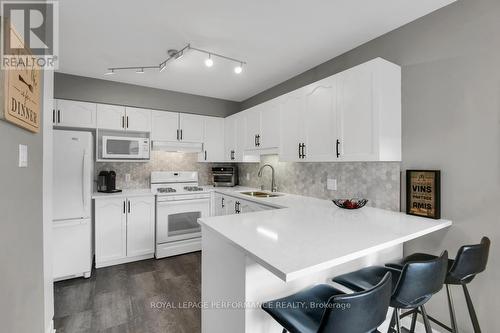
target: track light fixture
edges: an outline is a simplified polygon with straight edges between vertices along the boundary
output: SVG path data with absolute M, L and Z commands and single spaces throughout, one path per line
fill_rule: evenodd
M 187 51 L 191 50 L 207 54 L 209 56 L 205 61 L 205 65 L 208 67 L 212 67 L 214 63 L 212 57 L 216 57 L 230 61 L 238 63 L 238 65 L 234 68 L 234 72 L 239 75 L 243 70 L 243 66 L 246 62 L 219 54 L 205 50 L 193 47 L 189 44 L 188 44 L 180 50 L 172 49 L 167 50 L 168 58 L 162 62 L 158 65 L 154 66 L 121 67 L 110 67 L 104 75 L 111 75 L 116 74 L 117 71 L 126 70 L 135 70 L 136 73 L 141 74 L 145 73 L 145 69 L 155 69 L 160 71 L 158 72 L 162 72 L 166 69 L 167 63 L 171 60 L 177 60 L 181 58 L 185 53 Z

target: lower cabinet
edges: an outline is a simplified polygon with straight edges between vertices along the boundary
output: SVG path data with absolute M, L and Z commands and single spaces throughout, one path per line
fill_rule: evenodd
M 229 215 L 236 214 L 253 212 L 265 210 L 274 209 L 274 207 L 269 206 L 256 203 L 252 201 L 244 200 L 239 198 L 224 194 L 219 193 L 215 193 L 214 202 L 214 210 L 213 212 L 215 216 Z
M 154 256 L 154 239 L 155 205 L 154 196 L 149 195 L 147 196 L 100 198 L 95 199 L 95 239 L 96 267 L 101 267 L 143 259 Z

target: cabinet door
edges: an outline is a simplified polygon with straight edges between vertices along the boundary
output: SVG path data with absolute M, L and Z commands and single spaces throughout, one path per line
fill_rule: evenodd
M 228 196 L 224 196 L 224 208 L 223 206 L 224 215 L 229 215 L 236 214 L 236 201 L 237 201 L 234 197 Z
M 101 129 L 122 130 L 126 130 L 125 117 L 125 107 L 121 106 L 108 105 L 104 104 L 97 104 L 97 127 Z
M 181 141 L 190 142 L 194 142 L 199 143 L 203 142 L 204 130 L 204 117 L 199 115 L 185 114 L 181 113 L 180 116 L 179 128 L 181 132 L 180 133 L 180 137 Z
M 153 196 L 146 196 L 142 197 L 134 197 L 128 198 L 127 205 L 127 256 L 131 257 L 150 254 L 154 253 L 154 237 L 155 215 L 155 202 Z
M 346 71 L 338 75 L 340 87 L 338 111 L 339 145 L 340 160 L 355 161 L 359 160 L 368 161 L 376 159 L 375 140 L 375 131 L 374 127 L 375 123 L 373 105 L 373 73 L 371 67 L 366 65 L 362 65 Z
M 279 148 L 280 138 L 279 130 L 280 124 L 280 98 L 277 98 L 263 104 L 261 111 L 261 117 L 260 144 L 259 148 L 264 149 L 275 148 Z
M 243 162 L 244 160 L 245 138 L 245 119 L 244 114 L 240 113 L 239 113 L 235 115 L 235 136 L 236 134 L 235 143 L 235 157 L 234 162 Z
M 121 259 L 126 257 L 126 200 L 123 198 L 108 198 L 104 199 L 95 199 L 95 237 L 96 263 L 98 266 L 108 261 Z
M 304 106 L 303 91 L 300 89 L 285 95 L 281 98 L 280 107 L 280 117 L 282 120 L 280 123 L 280 160 L 287 161 L 302 161 L 299 157 L 299 143 L 305 142 L 303 135 L 303 129 L 302 118 Z
M 304 89 L 305 110 L 304 115 L 305 135 L 304 160 L 311 161 L 332 161 L 337 159 L 336 154 L 337 126 L 336 104 L 337 102 L 337 81 L 336 77 L 330 77 L 307 86 Z
M 242 200 L 238 200 L 240 204 L 239 203 L 239 207 L 240 213 L 245 213 L 254 212 L 273 209 L 272 208 L 264 205 L 260 205 L 256 203 L 250 201 Z
M 215 216 L 219 216 L 226 215 L 225 212 L 225 201 L 226 201 L 223 195 L 218 193 L 215 193 L 214 196 L 214 200 L 213 215 Z
M 151 136 L 152 141 L 177 141 L 177 133 L 179 126 L 179 113 L 170 112 L 164 111 L 152 111 L 152 116 L 151 129 L 152 129 Z
M 134 108 L 126 107 L 126 129 L 132 131 L 147 132 L 151 132 L 151 110 L 138 108 Z
M 260 125 L 261 121 L 260 114 L 261 107 L 259 104 L 258 106 L 245 110 L 243 114 L 245 121 L 245 149 L 253 150 L 259 148 L 258 143 L 258 137 L 256 137 L 260 135 Z
M 58 126 L 78 128 L 96 128 L 96 104 L 94 103 L 81 102 L 65 100 L 56 100 L 56 106 L 54 115 L 55 125 Z
M 237 115 L 232 115 L 225 118 L 224 121 L 224 160 L 228 162 L 236 161 L 236 119 Z
M 214 117 L 204 117 L 204 129 L 203 152 L 199 156 L 199 161 L 204 162 L 222 162 L 225 160 L 224 149 L 224 118 Z

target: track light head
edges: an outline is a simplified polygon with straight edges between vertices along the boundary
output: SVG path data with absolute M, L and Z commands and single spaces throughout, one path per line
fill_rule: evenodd
M 213 65 L 214 64 L 212 58 L 211 60 L 211 55 L 210 53 L 208 59 L 205 60 L 205 65 L 208 67 L 212 67 Z
M 243 63 L 239 63 L 241 64 L 239 65 L 234 68 L 234 72 L 237 74 L 238 74 L 242 73 L 243 69 Z
M 136 73 L 139 74 L 144 74 L 144 68 L 140 68 L 136 70 Z

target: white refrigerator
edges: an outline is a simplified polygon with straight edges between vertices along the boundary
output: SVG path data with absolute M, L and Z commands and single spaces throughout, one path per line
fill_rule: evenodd
M 93 178 L 93 135 L 89 132 L 54 130 L 53 138 L 54 142 L 53 185 L 53 269 L 54 281 L 83 276 L 87 278 L 90 277 L 92 265 L 92 204 Z

